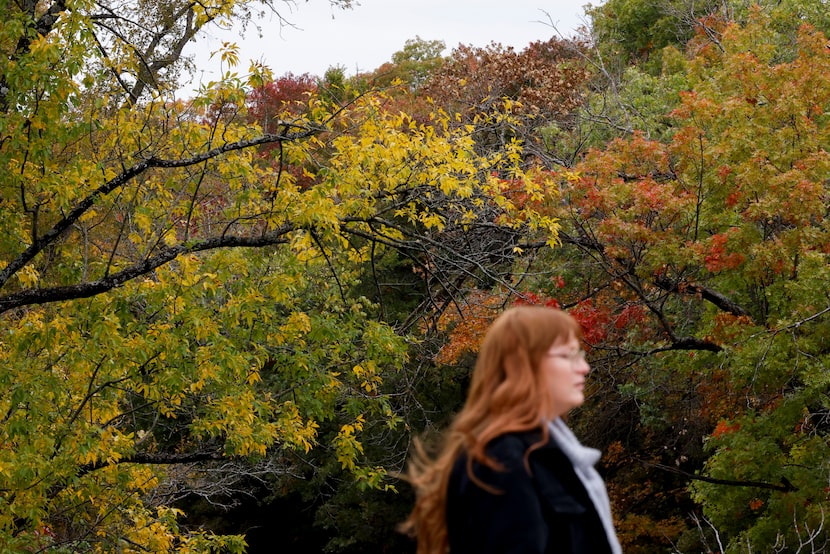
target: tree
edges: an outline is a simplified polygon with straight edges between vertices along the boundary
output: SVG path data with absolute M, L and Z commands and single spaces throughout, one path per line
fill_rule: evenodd
M 416 38 L 407 40 L 404 45 L 403 49 L 394 53 L 390 62 L 382 65 L 374 71 L 375 77 L 373 81 L 376 86 L 382 86 L 391 84 L 397 80 L 406 85 L 410 90 L 415 91 L 423 85 L 429 78 L 443 63 L 444 59 L 441 55 L 446 47 L 444 42 L 439 40 L 428 41 L 416 36 Z
M 721 3 L 690 3 L 683 0 L 667 0 L 659 2 L 648 2 L 637 0 L 611 0 L 595 7 L 591 7 L 588 11 L 592 24 L 592 31 L 608 60 L 619 60 L 624 62 L 647 60 L 653 52 L 658 52 L 668 45 L 684 46 L 692 36 L 698 18 L 711 13 L 718 13 Z
M 828 508 L 822 484 L 828 479 L 826 430 L 828 349 L 824 337 L 828 322 L 827 124 L 826 37 L 805 24 L 795 46 L 782 55 L 782 42 L 761 10 L 755 10 L 746 25 L 729 24 L 717 41 L 697 49 L 688 66 L 689 87 L 670 116 L 670 133 L 665 143 L 637 134 L 590 151 L 571 171 L 561 171 L 564 202 L 553 215 L 561 217 L 563 249 L 549 252 L 557 281 L 538 281 L 537 292 L 547 294 L 592 323 L 589 341 L 596 389 L 581 415 L 587 440 L 613 453 L 608 469 L 611 492 L 622 511 L 621 530 L 630 549 L 649 548 L 648 527 L 671 529 L 675 547 L 697 548 L 698 528 L 690 521 L 687 534 L 675 524 L 691 509 L 690 498 L 666 493 L 684 479 L 728 552 L 765 548 L 820 547 L 828 539 L 821 519 Z M 662 496 L 648 506 L 637 504 L 659 479 Z
M 459 124 L 468 124 L 484 113 L 500 110 L 513 115 L 516 124 L 506 127 L 482 128 L 477 136 L 480 148 L 499 150 L 507 142 L 514 139 L 522 142 L 530 166 L 539 165 L 535 158 L 540 158 L 542 166 L 561 161 L 550 159 L 551 148 L 544 145 L 545 135 L 535 132 L 541 126 L 570 129 L 573 124 L 573 116 L 584 100 L 584 86 L 591 74 L 582 54 L 585 45 L 577 40 L 554 40 L 534 42 L 519 52 L 495 43 L 481 49 L 462 45 L 453 51 L 450 57 L 428 80 L 422 91 L 446 111 L 459 114 Z
M 587 12 L 591 20 L 591 33 L 600 56 L 608 63 L 613 63 L 614 73 L 623 71 L 632 63 L 653 71 L 659 69 L 659 63 L 651 63 L 652 55 L 667 47 L 681 48 L 696 44 L 693 37 L 703 35 L 709 41 L 718 42 L 725 25 L 731 23 L 746 24 L 751 17 L 753 9 L 762 9 L 770 18 L 769 23 L 775 30 L 783 47 L 794 40 L 800 25 L 806 21 L 824 33 L 829 32 L 826 6 L 819 0 L 755 1 L 717 1 L 691 2 L 687 0 L 662 0 L 658 2 L 648 2 L 640 0 L 611 0 L 596 6 L 589 6 Z
M 569 67 L 561 63 L 577 57 L 571 49 L 577 47 L 551 38 L 551 41 L 534 43 L 518 53 L 513 48 L 494 43 L 482 48 L 461 45 L 454 50 L 447 61 L 432 77 L 426 88 L 427 93 L 443 103 L 451 111 L 456 111 L 465 115 L 486 112 L 506 98 L 521 103 L 517 109 L 523 113 L 540 113 L 551 116 L 567 113 L 579 104 L 579 67 Z
M 363 456 L 362 432 L 378 425 L 394 426 L 398 419 L 382 384 L 406 360 L 406 339 L 380 319 L 355 280 L 393 250 L 424 275 L 424 290 L 445 305 L 472 280 L 501 280 L 482 249 L 472 256 L 462 250 L 472 236 L 496 256 L 496 265 L 514 253 L 508 239 L 489 247 L 482 237 L 515 235 L 529 229 L 553 242 L 556 229 L 554 219 L 513 202 L 495 175 L 523 178 L 518 144 L 483 156 L 476 152 L 470 129 L 455 128 L 439 113 L 430 126 L 382 109 L 384 97 L 348 95 L 337 102 L 311 94 L 300 111 L 293 104 L 259 125 L 251 121 L 250 92 L 273 89 L 267 69 L 253 64 L 246 76 L 235 73 L 236 51 L 231 46 L 220 53 L 228 70 L 219 81 L 207 84 L 191 102 L 175 101 L 170 90 L 181 62 L 181 46 L 208 22 L 226 19 L 246 4 L 154 4 L 129 12 L 115 5 L 61 2 L 15 6 L 2 30 L 0 129 L 0 314 L 2 318 L 0 392 L 0 541 L 11 550 L 92 551 L 242 551 L 241 536 L 217 536 L 184 526 L 174 503 L 191 492 L 222 503 L 270 474 L 292 471 L 306 453 L 318 447 L 362 486 L 381 487 L 385 470 Z

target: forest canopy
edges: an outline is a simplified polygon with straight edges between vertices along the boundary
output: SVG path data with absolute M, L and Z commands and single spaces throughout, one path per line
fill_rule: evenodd
M 287 551 L 368 552 L 409 551 L 413 545 L 393 530 L 412 504 L 407 485 L 398 480 L 412 437 L 436 435 L 460 405 L 481 334 L 500 311 L 517 302 L 563 307 L 583 324 L 592 374 L 586 403 L 571 419 L 583 441 L 604 450 L 603 467 L 625 552 L 820 552 L 827 548 L 830 469 L 830 154 L 830 21 L 820 0 L 744 4 L 610 0 L 587 11 L 590 23 L 582 34 L 513 47 L 460 45 L 443 57 L 443 43 L 412 39 L 381 68 L 351 76 L 334 66 L 324 75 L 275 75 L 259 62 L 244 67 L 234 46 L 220 52 L 226 72 L 185 99 L 177 98 L 178 83 L 189 69 L 183 48 L 207 26 L 251 20 L 262 7 L 280 14 L 282 3 L 178 1 L 130 4 L 59 1 L 1 3 L 6 16 L 0 35 L 0 544 L 12 552 L 254 552 L 264 544 L 256 526 L 279 529 Z

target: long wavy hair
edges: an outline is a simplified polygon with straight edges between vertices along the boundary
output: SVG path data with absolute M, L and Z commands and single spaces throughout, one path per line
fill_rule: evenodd
M 404 477 L 414 488 L 416 495 L 415 505 L 410 515 L 400 526 L 400 531 L 417 538 L 417 554 L 444 554 L 448 549 L 446 518 L 447 487 L 452 466 L 463 451 L 467 454 L 467 470 L 473 480 L 486 488 L 471 472 L 473 460 L 498 470 L 500 466 L 486 455 L 485 450 L 489 442 L 502 434 L 539 429 L 542 439 L 525 453 L 525 463 L 530 452 L 548 441 L 548 426 L 541 424 L 553 412 L 544 377 L 538 370 L 540 361 L 551 346 L 567 342 L 572 336 L 581 339 L 581 328 L 577 321 L 563 311 L 549 307 L 521 305 L 507 309 L 496 319 L 485 334 L 473 372 L 466 402 L 451 424 L 435 457 L 430 457 L 420 440 L 414 441 L 414 451 Z

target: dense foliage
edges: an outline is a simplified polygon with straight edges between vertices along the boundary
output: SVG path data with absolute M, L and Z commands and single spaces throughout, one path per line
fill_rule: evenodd
M 176 98 L 176 81 L 189 68 L 182 49 L 206 25 L 252 20 L 254 4 L 167 2 L 129 6 L 81 1 L 0 2 L 7 15 L 0 36 L 0 546 L 14 552 L 232 552 L 268 550 L 279 539 L 283 551 L 386 552 L 412 548 L 393 528 L 412 504 L 407 486 L 393 477 L 405 462 L 411 437 L 440 431 L 460 404 L 480 336 L 501 308 L 517 301 L 562 306 L 583 322 L 593 370 L 589 400 L 571 419 L 585 441 L 605 450 L 603 465 L 626 552 L 822 552 L 830 541 L 824 516 L 830 509 L 830 259 L 830 55 L 826 9 L 810 0 L 762 4 L 611 1 L 589 10 L 593 25 L 586 36 L 532 43 L 524 49 L 461 46 L 442 58 L 443 42 L 412 39 L 377 71 L 350 77 L 335 67 L 322 76 L 274 76 L 258 63 L 241 72 L 235 46 L 218 52 L 227 71 L 185 102 Z

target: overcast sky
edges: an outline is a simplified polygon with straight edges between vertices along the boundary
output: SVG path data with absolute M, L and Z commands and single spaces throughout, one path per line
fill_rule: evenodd
M 521 49 L 533 41 L 549 39 L 557 33 L 548 23 L 549 17 L 563 35 L 570 36 L 585 22 L 584 11 L 588 0 L 361 0 L 348 10 L 332 8 L 327 0 L 299 0 L 295 5 L 274 3 L 285 9 L 280 13 L 296 27 L 281 27 L 276 16 L 267 15 L 260 22 L 264 36 L 260 37 L 256 28 L 249 27 L 243 39 L 238 32 L 220 32 L 213 30 L 200 36 L 184 53 L 195 55 L 197 69 L 195 80 L 211 81 L 219 76 L 219 61 L 209 56 L 225 41 L 236 42 L 241 48 L 240 73 L 244 73 L 251 59 L 262 60 L 278 77 L 287 73 L 322 76 L 329 67 L 342 66 L 348 75 L 373 70 L 391 59 L 393 53 L 402 49 L 406 41 L 418 37 L 424 40 L 442 40 L 447 46 L 446 55 L 459 44 L 485 46 L 493 41 Z

